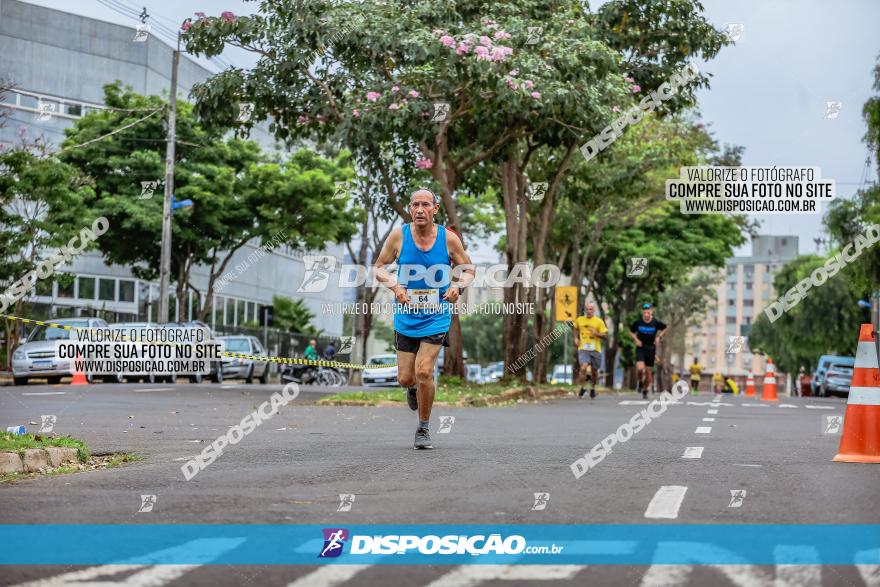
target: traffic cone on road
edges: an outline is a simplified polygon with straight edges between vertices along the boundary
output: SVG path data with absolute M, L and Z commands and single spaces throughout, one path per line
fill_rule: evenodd
M 750 397 L 755 397 L 756 393 L 755 392 L 755 387 L 753 374 L 749 372 L 746 385 L 745 396 Z
M 768 357 L 767 368 L 763 383 L 763 388 L 761 400 L 764 401 L 778 401 L 776 386 L 775 367 L 771 358 Z
M 71 385 L 87 385 L 88 383 L 84 371 L 80 370 L 77 370 L 77 365 L 81 362 L 81 358 L 78 354 L 77 357 L 73 364 L 72 371 L 72 378 Z
M 833 460 L 839 462 L 880 463 L 880 371 L 875 343 L 876 333 L 871 324 L 861 324 L 858 345 L 844 420 L 843 430 L 838 453 Z

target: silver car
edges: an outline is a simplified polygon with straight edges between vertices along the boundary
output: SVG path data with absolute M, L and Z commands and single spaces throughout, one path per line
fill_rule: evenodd
M 55 344 L 57 340 L 68 340 L 75 336 L 75 331 L 42 326 L 38 326 L 30 334 L 25 342 L 14 351 L 12 365 L 14 385 L 26 385 L 31 378 L 46 378 L 49 384 L 58 384 L 62 378 L 72 376 L 72 367 L 70 359 L 56 359 Z M 107 322 L 100 318 L 56 319 L 52 323 L 79 328 L 102 328 L 107 327 Z M 101 376 L 102 379 L 116 381 L 118 376 Z M 85 374 L 90 382 L 93 378 L 91 374 Z
M 363 385 L 398 386 L 398 377 L 397 356 L 394 354 L 383 354 L 370 357 L 364 370 L 362 376 L 362 381 Z
M 261 384 L 268 384 L 269 363 L 265 361 L 255 361 L 251 359 L 224 357 L 223 362 L 223 377 L 229 379 L 237 378 L 246 380 L 246 383 L 252 383 L 254 378 L 258 379 Z M 234 335 L 217 337 L 217 340 L 224 343 L 224 351 L 228 352 L 262 356 L 267 354 L 259 340 L 255 336 Z

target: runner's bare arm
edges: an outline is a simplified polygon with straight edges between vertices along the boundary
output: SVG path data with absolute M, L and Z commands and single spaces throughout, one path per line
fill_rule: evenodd
M 455 280 L 453 284 L 449 287 L 443 297 L 447 302 L 455 303 L 460 296 L 462 290 L 470 284 L 475 279 L 475 268 L 465 250 L 462 242 L 458 236 L 452 231 L 447 231 L 447 248 L 453 269 L 450 274 Z
M 401 228 L 395 228 L 387 238 L 372 268 L 374 276 L 380 284 L 392 290 L 398 303 L 409 304 L 409 299 L 406 294 L 406 289 L 398 283 L 397 278 L 386 269 L 387 265 L 395 262 L 399 255 L 402 245 L 403 237 Z
M 629 336 L 630 336 L 635 343 L 637 347 L 641 347 L 642 345 L 641 341 L 638 338 L 632 331 L 628 331 Z

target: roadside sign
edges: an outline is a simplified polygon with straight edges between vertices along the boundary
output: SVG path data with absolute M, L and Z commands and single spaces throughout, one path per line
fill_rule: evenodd
M 556 316 L 556 321 L 567 321 L 574 320 L 577 315 L 577 286 L 557 286 L 555 290 Z

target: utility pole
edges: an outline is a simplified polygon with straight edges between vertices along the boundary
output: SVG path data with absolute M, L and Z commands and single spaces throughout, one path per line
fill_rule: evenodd
M 172 228 L 172 198 L 174 183 L 175 146 L 176 138 L 176 120 L 177 80 L 180 55 L 180 35 L 178 34 L 177 48 L 172 52 L 171 88 L 169 98 L 169 111 L 166 144 L 166 158 L 161 249 L 158 318 L 159 323 L 167 323 L 169 318 L 169 291 L 171 250 Z

